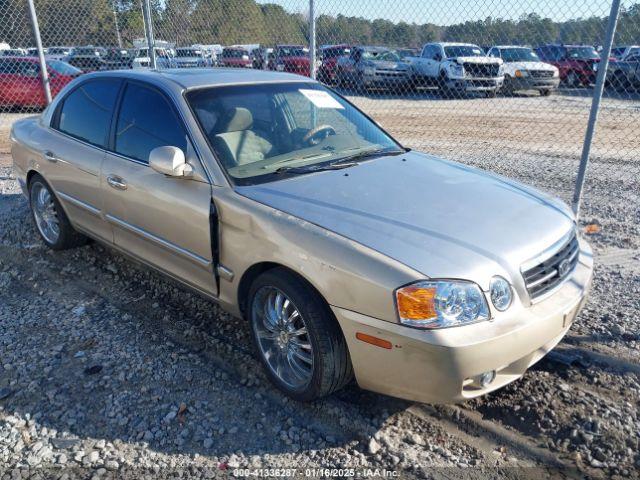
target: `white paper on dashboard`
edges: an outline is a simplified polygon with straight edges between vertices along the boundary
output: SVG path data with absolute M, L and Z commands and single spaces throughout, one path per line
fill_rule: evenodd
M 326 92 L 319 90 L 303 89 L 299 89 L 300 93 L 301 93 L 313 103 L 316 107 L 321 108 L 344 109 L 344 107 L 334 98 Z

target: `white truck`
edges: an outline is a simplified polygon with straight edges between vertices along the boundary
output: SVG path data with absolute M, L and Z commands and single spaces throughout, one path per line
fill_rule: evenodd
M 481 92 L 492 98 L 502 86 L 504 80 L 503 61 L 499 58 L 488 57 L 479 46 L 473 44 L 440 42 L 426 44 L 423 48 L 420 57 L 409 57 L 405 59 L 410 63 L 412 79 L 415 86 L 437 86 L 443 96 L 462 95 L 471 92 Z

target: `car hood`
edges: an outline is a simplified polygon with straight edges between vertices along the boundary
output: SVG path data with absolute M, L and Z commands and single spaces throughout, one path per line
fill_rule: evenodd
M 462 278 L 475 281 L 487 290 L 491 276 L 499 274 L 521 282 L 520 264 L 536 256 L 565 236 L 574 226 L 572 213 L 563 203 L 524 185 L 477 169 L 423 154 L 412 152 L 399 156 L 389 156 L 364 162 L 348 169 L 313 173 L 260 185 L 235 187 L 239 194 L 344 236 L 398 261 L 431 278 Z
M 500 64 L 503 63 L 502 59 L 494 57 L 482 56 L 471 56 L 469 57 L 458 57 L 450 58 L 449 60 L 458 62 L 459 64 L 468 63 L 496 64 Z
M 553 71 L 557 69 L 555 67 L 547 63 L 536 61 L 519 61 L 515 62 L 504 62 L 505 68 L 516 70 L 516 69 L 527 70 L 544 70 Z
M 387 61 L 381 60 L 371 60 L 372 65 L 377 69 L 390 70 L 394 69 L 399 70 L 406 70 L 409 68 L 408 65 L 402 62 Z
M 287 63 L 304 64 L 309 64 L 310 62 L 308 57 L 282 57 L 283 62 Z

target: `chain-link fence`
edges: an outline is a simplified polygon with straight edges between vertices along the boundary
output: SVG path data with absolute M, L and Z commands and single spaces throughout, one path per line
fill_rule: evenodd
M 393 2 L 318 0 L 35 0 L 52 96 L 77 75 L 97 69 L 131 68 L 230 67 L 277 70 L 318 77 L 362 108 L 406 146 L 492 170 L 540 186 L 571 201 L 583 147 L 603 53 L 612 0 L 522 2 L 517 0 L 431 2 L 412 0 L 397 0 Z M 640 168 L 640 3 L 622 2 L 591 151 L 587 186 L 598 193 L 597 202 L 623 198 L 625 205 L 638 203 Z M 46 104 L 27 0 L 0 0 L 0 152 L 7 150 L 7 133 L 12 120 Z

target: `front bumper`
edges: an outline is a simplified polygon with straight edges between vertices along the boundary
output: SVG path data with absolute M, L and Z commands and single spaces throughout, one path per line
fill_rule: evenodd
M 428 331 L 409 328 L 398 324 L 377 319 L 336 307 L 332 308 L 346 338 L 357 382 L 364 389 L 410 400 L 431 403 L 456 403 L 493 391 L 521 377 L 529 367 L 541 359 L 563 338 L 583 305 L 591 283 L 593 268 L 593 256 L 588 246 L 582 242 L 579 261 L 571 277 L 550 297 L 528 308 L 516 305 L 494 320 L 455 328 Z M 362 342 L 355 337 L 358 332 L 387 340 L 393 345 L 388 349 Z M 496 377 L 488 386 L 482 387 L 474 379 L 487 371 L 496 371 Z
M 397 86 L 405 85 L 409 80 L 409 76 L 404 74 L 403 75 L 399 74 L 388 73 L 377 73 L 372 75 L 363 75 L 363 84 L 368 87 L 391 88 Z
M 467 92 L 481 92 L 496 91 L 503 85 L 504 77 L 490 78 L 480 78 L 472 77 L 474 78 L 465 77 L 463 78 L 456 78 L 450 79 L 447 83 L 447 87 L 451 89 Z
M 506 77 L 504 86 L 512 90 L 527 90 L 550 89 L 557 89 L 560 81 L 559 77 L 548 77 L 544 78 L 526 77 L 525 78 L 519 77 Z

